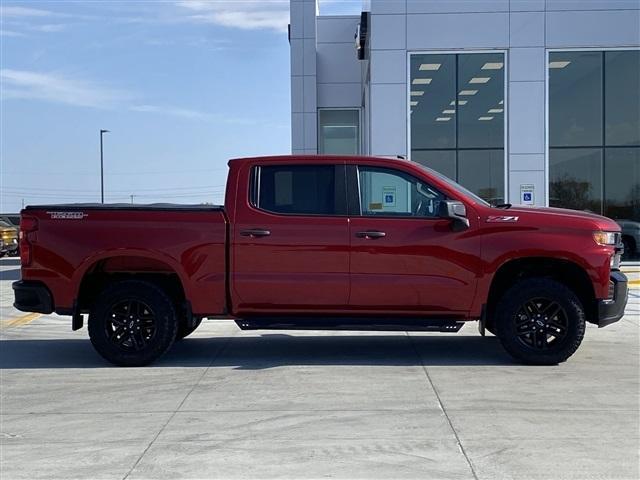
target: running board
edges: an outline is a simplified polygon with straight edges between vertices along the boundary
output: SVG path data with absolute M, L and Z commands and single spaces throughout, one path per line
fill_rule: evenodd
M 396 318 L 339 318 L 297 317 L 257 317 L 253 318 L 239 319 L 235 321 L 239 328 L 243 330 L 256 330 L 260 329 L 277 330 L 339 330 L 362 331 L 412 331 L 445 332 L 457 333 L 465 322 L 445 319 Z

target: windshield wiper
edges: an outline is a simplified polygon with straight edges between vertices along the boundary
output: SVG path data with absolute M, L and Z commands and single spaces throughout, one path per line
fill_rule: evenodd
M 508 203 L 502 203 L 504 204 L 500 204 L 494 205 L 494 208 L 507 209 L 511 208 L 512 206 L 512 204 Z

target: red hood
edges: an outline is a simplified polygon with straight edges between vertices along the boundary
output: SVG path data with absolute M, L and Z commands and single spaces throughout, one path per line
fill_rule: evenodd
M 622 230 L 616 222 L 606 217 L 590 212 L 559 208 L 547 207 L 514 206 L 507 209 L 502 209 L 492 208 L 490 215 L 497 215 L 514 216 L 519 215 L 534 222 L 536 217 L 543 216 L 550 220 L 559 221 L 565 221 L 568 228 L 578 228 L 582 226 L 592 229 L 618 232 Z

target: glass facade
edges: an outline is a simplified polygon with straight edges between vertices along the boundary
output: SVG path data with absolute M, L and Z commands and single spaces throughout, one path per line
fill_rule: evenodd
M 359 110 L 353 109 L 320 109 L 318 122 L 319 128 L 319 136 L 318 153 L 323 154 L 338 154 L 355 155 L 360 154 L 360 114 Z
M 581 210 L 588 210 L 616 219 L 640 222 L 640 50 L 623 51 L 590 51 L 550 52 L 549 57 L 549 153 L 550 205 Z
M 410 59 L 409 99 L 411 159 L 437 171 L 460 183 L 491 203 L 504 203 L 504 178 L 505 174 L 504 153 L 504 53 L 470 53 L 465 54 L 411 54 Z

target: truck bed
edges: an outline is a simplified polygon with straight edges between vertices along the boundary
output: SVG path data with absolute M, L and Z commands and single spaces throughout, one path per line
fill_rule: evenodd
M 223 207 L 210 205 L 183 205 L 162 203 L 149 205 L 115 204 L 76 204 L 27 206 L 22 215 L 37 219 L 37 230 L 29 235 L 32 246 L 32 264 L 23 268 L 22 280 L 26 281 L 45 278 L 53 300 L 53 309 L 60 314 L 71 311 L 87 279 L 101 275 L 116 275 L 120 272 L 141 276 L 155 274 L 178 277 L 184 290 L 189 292 L 192 313 L 199 315 L 220 315 L 226 310 L 226 254 L 227 220 Z

